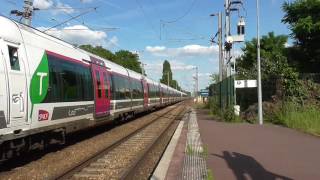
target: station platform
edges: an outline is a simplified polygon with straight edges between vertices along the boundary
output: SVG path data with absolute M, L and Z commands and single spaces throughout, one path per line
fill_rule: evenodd
M 268 124 L 262 126 L 245 123 L 226 123 L 216 121 L 209 116 L 208 110 L 200 109 L 192 109 L 180 123 L 158 166 L 151 178 L 155 180 L 162 179 L 191 179 L 240 180 L 286 180 L 297 179 L 312 180 L 320 179 L 319 163 L 320 161 L 320 137 L 307 134 L 291 129 L 279 126 Z

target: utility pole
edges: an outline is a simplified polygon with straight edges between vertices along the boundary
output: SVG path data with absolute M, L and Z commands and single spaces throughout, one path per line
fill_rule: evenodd
M 22 17 L 24 17 L 23 23 L 29 26 L 31 26 L 32 19 L 33 9 L 34 11 L 33 6 L 33 0 L 24 0 L 24 14 L 26 14 Z
M 260 1 L 258 0 L 256 0 L 257 18 L 257 57 L 258 75 L 258 114 L 259 124 L 262 125 L 263 125 L 263 120 L 262 99 L 262 95 L 261 78 L 261 67 L 260 50 L 260 25 L 259 27 L 260 21 Z
M 198 67 L 197 66 L 193 68 L 196 70 L 196 74 L 195 77 L 193 77 L 195 81 L 195 94 L 196 102 L 198 102 L 198 94 L 199 90 L 198 77 Z
M 23 21 L 22 23 L 26 25 L 31 26 L 33 11 L 38 10 L 39 10 L 38 8 L 34 8 L 33 5 L 33 0 L 24 0 L 24 11 L 22 12 L 18 10 L 13 10 L 9 13 L 12 14 L 13 14 L 17 16 L 21 16 Z
M 199 87 L 198 74 L 198 67 L 196 67 L 196 89 L 197 99 L 197 103 L 198 101 L 198 97 Z
M 220 83 L 223 79 L 223 70 L 224 72 L 223 67 L 224 63 L 223 56 L 223 50 L 222 33 L 222 13 L 220 12 L 218 13 L 212 14 L 209 16 L 218 16 L 218 37 L 219 53 L 219 81 Z M 215 43 L 214 39 L 212 39 L 212 42 Z
M 230 0 L 225 0 L 225 41 L 227 41 L 228 36 L 230 36 L 230 9 L 229 10 L 230 4 Z M 226 48 L 225 47 L 226 51 L 226 55 L 225 57 L 226 59 L 227 67 L 228 69 L 228 64 L 230 57 L 230 51 Z M 227 77 L 228 75 L 228 70 L 226 71 L 227 73 Z
M 169 70 L 167 73 L 167 86 L 169 87 L 170 86 L 169 81 L 170 77 L 169 79 Z
M 141 64 L 140 62 L 141 66 L 142 73 L 145 77 L 145 71 L 144 66 L 147 65 L 141 62 Z
M 218 14 L 218 34 L 219 32 L 218 36 L 219 50 L 219 81 L 221 82 L 223 79 L 223 67 L 224 63 L 223 58 L 223 51 L 222 34 L 222 14 L 220 11 Z

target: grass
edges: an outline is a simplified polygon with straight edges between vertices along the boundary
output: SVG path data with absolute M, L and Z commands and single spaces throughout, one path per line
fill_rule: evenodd
M 207 169 L 207 180 L 214 180 L 213 172 L 209 169 Z
M 194 155 L 195 152 L 194 151 L 192 148 L 192 146 L 188 144 L 187 147 L 187 154 L 190 156 Z
M 208 147 L 207 145 L 203 145 L 202 149 L 201 156 L 206 159 L 208 158 L 208 152 L 209 154 Z
M 288 102 L 283 105 L 283 106 L 280 111 L 276 113 L 276 117 L 279 122 L 287 127 L 296 129 L 309 133 L 316 135 L 320 135 L 320 109 L 316 107 L 312 106 L 308 106 L 302 107 L 293 103 Z
M 194 103 L 193 106 L 195 109 L 208 109 L 209 108 L 208 103 L 198 102 L 199 103 Z

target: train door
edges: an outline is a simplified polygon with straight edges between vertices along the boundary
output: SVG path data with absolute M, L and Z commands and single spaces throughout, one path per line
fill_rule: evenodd
M 144 94 L 144 107 L 147 108 L 148 106 L 148 85 L 146 81 L 144 80 L 142 80 L 143 86 L 144 92 L 143 90 Z
M 110 114 L 110 79 L 109 77 L 110 75 L 107 70 L 103 67 L 93 64 L 92 65 L 92 70 L 94 86 L 95 98 L 95 116 L 97 117 L 101 117 L 106 116 Z
M 28 123 L 27 114 L 27 89 L 25 69 L 23 58 L 21 51 L 18 44 L 6 42 L 2 40 L 1 45 L 1 54 L 0 73 L 2 74 L 0 80 L 1 84 L 0 101 L 2 107 L 0 109 L 0 127 L 8 126 L 15 127 L 25 125 Z M 4 123 L 4 119 L 6 120 L 6 124 Z

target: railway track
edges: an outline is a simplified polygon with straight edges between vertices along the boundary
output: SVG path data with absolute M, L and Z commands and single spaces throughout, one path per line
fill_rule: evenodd
M 54 178 L 55 179 L 129 179 L 134 176 L 135 171 L 139 166 L 139 164 L 144 157 L 157 143 L 169 128 L 173 125 L 175 120 L 181 117 L 185 109 L 184 105 L 179 104 L 172 106 L 168 112 L 158 116 L 151 121 L 125 137 L 115 142 L 110 146 L 102 150 L 90 157 L 73 167 L 68 169 L 64 172 Z

